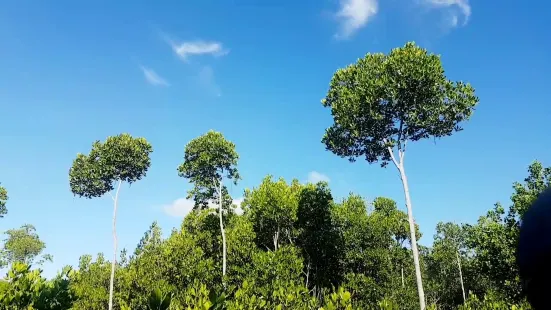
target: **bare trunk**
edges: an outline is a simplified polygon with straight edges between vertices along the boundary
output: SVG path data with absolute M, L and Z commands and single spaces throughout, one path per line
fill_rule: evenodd
M 223 207 L 222 186 L 222 180 L 220 180 L 219 183 L 219 217 L 220 227 L 222 239 L 222 243 L 223 269 L 223 277 L 227 276 L 226 275 L 226 262 L 227 258 L 226 257 L 227 253 L 226 244 L 226 238 L 223 221 Z M 223 282 L 225 281 L 224 279 Z
M 119 193 L 122 181 L 119 180 L 115 196 L 113 199 L 114 201 L 114 206 L 112 222 L 113 245 L 113 259 L 111 265 L 110 283 L 109 300 L 109 310 L 113 310 L 113 299 L 114 283 L 115 271 L 117 255 L 117 241 L 116 226 L 116 222 L 118 203 Z
M 273 238 L 274 246 L 274 251 L 277 251 L 278 249 L 278 243 L 280 231 L 279 227 L 278 226 L 276 233 L 275 233 Z
M 457 253 L 457 262 L 459 271 L 460 281 L 462 292 L 464 303 L 466 302 L 466 297 L 464 285 L 462 273 L 462 271 L 460 259 L 459 253 Z
M 405 286 L 404 275 L 403 265 L 401 268 L 401 280 L 402 288 L 406 287 Z
M 425 310 L 425 299 L 420 266 L 419 256 L 415 231 L 415 226 L 412 211 L 412 206 L 410 196 L 408 183 L 404 168 L 401 162 L 399 169 L 402 181 L 408 214 L 409 225 L 410 231 L 410 238 L 411 246 L 413 254 L 415 270 L 416 279 L 418 291 L 420 306 L 420 310 Z
M 309 261 L 307 266 L 306 281 L 306 288 L 308 288 L 309 280 L 310 262 L 309 264 Z
M 399 144 L 398 150 L 399 162 L 395 156 L 392 147 L 386 147 L 392 160 L 398 170 L 399 171 L 403 187 L 408 217 L 410 232 L 410 241 L 414 262 L 415 272 L 418 291 L 418 295 L 420 304 L 420 309 L 425 310 L 425 299 L 420 266 L 415 230 L 415 226 L 412 211 L 412 207 L 409 190 L 408 182 L 404 167 L 405 143 L 402 150 Z

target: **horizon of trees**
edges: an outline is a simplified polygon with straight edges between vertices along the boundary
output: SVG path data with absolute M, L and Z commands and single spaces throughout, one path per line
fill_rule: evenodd
M 206 305 L 213 309 L 274 309 L 280 305 L 285 309 L 312 309 L 320 306 L 326 309 L 417 309 L 418 305 L 412 254 L 407 244 L 408 233 L 407 214 L 399 209 L 393 199 L 382 197 L 369 201 L 353 193 L 341 200 L 334 201 L 327 183 L 308 184 L 266 176 L 259 185 L 245 192 L 242 216 L 235 213 L 236 206 L 228 198 L 223 210 L 228 250 L 226 277 L 222 273 L 222 242 L 217 208 L 196 209 L 185 217 L 180 228 L 173 230 L 169 237 L 163 240 L 161 228 L 154 221 L 133 251 L 121 250 L 117 258 L 113 309 L 152 309 L 149 304 L 157 289 L 161 300 L 170 299 L 171 309 L 200 309 Z M 551 185 L 551 169 L 536 161 L 530 165 L 524 182 L 515 182 L 509 208 L 497 203 L 474 223 L 438 223 L 431 248 L 420 245 L 420 255 L 428 309 L 495 309 L 514 309 L 530 309 L 524 300 L 515 260 L 518 220 L 538 194 Z M 104 309 L 108 307 L 111 262 L 102 254 L 81 256 L 78 267 L 65 266 L 55 278 L 48 280 L 42 277 L 40 268 L 29 269 L 28 262 L 41 255 L 43 250 L 32 252 L 9 248 L 7 239 L 2 250 L 2 257 L 19 257 L 9 262 L 10 269 L 5 282 L 0 283 L 0 309 L 12 309 L 14 294 L 27 292 L 32 285 L 42 287 L 43 294 L 24 296 L 22 303 L 32 301 L 35 309 Z M 416 226 L 416 236 L 420 239 L 421 234 Z

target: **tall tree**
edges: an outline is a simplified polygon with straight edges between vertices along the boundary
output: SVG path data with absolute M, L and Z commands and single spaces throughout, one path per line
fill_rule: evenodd
M 368 54 L 355 63 L 337 71 L 332 78 L 327 95 L 322 101 L 323 106 L 330 108 L 334 119 L 334 124 L 326 130 L 322 141 L 330 151 L 353 162 L 359 157 L 364 157 L 370 163 L 380 162 L 384 168 L 391 161 L 398 170 L 402 182 L 410 227 L 410 239 L 416 274 L 420 307 L 425 310 L 425 301 L 414 224 L 409 188 L 404 163 L 407 142 L 448 136 L 462 129 L 459 124 L 470 117 L 478 101 L 473 88 L 468 84 L 447 80 L 439 56 L 429 53 L 411 41 L 403 47 L 394 49 L 387 55 L 380 53 Z
M 6 189 L 5 188 L 1 186 L 1 182 L 0 184 L 0 218 L 2 218 L 6 215 L 8 211 L 6 205 L 8 198 L 8 193 Z
M 7 265 L 11 265 L 14 263 L 22 263 L 28 265 L 36 264 L 41 264 L 45 261 L 52 261 L 52 256 L 48 254 L 42 255 L 41 259 L 37 261 L 36 260 L 45 249 L 45 244 L 39 237 L 34 226 L 30 224 L 26 224 L 17 229 L 10 229 L 4 233 L 8 236 L 4 241 L 4 245 L 1 254 L 0 261 L 0 265 L 4 266 Z
M 111 268 L 109 302 L 109 310 L 113 309 L 113 292 L 117 251 L 116 220 L 120 188 L 123 182 L 131 184 L 143 178 L 150 166 L 150 154 L 153 150 L 146 138 L 135 138 L 128 134 L 124 133 L 116 136 L 110 136 L 103 142 L 95 141 L 89 154 L 78 154 L 69 171 L 70 187 L 73 194 L 80 197 L 91 198 L 100 197 L 109 192 L 114 204 L 112 221 L 113 239 L 113 259 L 111 263 Z
M 227 249 L 223 215 L 224 211 L 224 194 L 227 190 L 224 185 L 224 179 L 232 180 L 235 185 L 240 178 L 237 167 L 239 156 L 235 149 L 235 145 L 231 142 L 225 139 L 221 132 L 211 131 L 189 142 L 185 148 L 184 161 L 178 168 L 178 175 L 187 179 L 193 184 L 193 188 L 188 192 L 188 198 L 194 198 L 196 208 L 206 208 L 210 201 L 218 201 L 219 224 L 222 237 L 222 272 L 223 278 L 226 274 Z

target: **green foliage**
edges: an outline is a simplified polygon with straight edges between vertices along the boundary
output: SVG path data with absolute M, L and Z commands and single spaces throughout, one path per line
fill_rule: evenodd
M 385 221 L 384 225 L 392 234 L 393 239 L 401 245 L 407 240 L 409 239 L 409 227 L 407 213 L 404 212 L 398 209 L 395 201 L 389 198 L 383 197 L 376 197 L 373 202 L 374 213 L 373 214 L 377 221 Z M 422 236 L 422 235 L 417 224 L 415 224 L 416 238 L 418 241 Z
M 104 257 L 101 253 L 97 255 L 96 261 L 92 261 L 91 255 L 85 255 L 80 258 L 78 269 L 71 276 L 70 289 L 76 300 L 73 305 L 73 309 L 78 310 L 103 310 L 108 308 L 109 295 L 110 263 Z
M 71 191 L 78 196 L 88 198 L 99 197 L 113 190 L 115 181 L 121 181 L 131 184 L 143 178 L 150 166 L 150 154 L 153 150 L 152 147 L 145 138 L 134 138 L 128 134 L 124 133 L 117 136 L 110 136 L 103 142 L 95 141 L 89 154 L 85 155 L 79 153 L 73 163 L 69 173 Z
M 476 276 L 472 271 L 472 264 L 466 242 L 466 235 L 467 231 L 459 225 L 452 223 L 443 223 L 441 222 L 437 224 L 432 250 L 429 256 L 426 260 L 427 266 L 428 291 L 432 293 L 434 299 L 438 299 L 439 304 L 442 309 L 453 309 L 458 305 L 463 303 L 463 296 L 461 282 L 463 280 L 466 293 L 477 290 Z
M 230 267 L 226 278 L 226 286 L 222 286 L 222 277 L 217 271 L 220 264 L 221 237 L 217 214 L 211 209 L 194 211 L 187 215 L 180 230 L 175 230 L 165 240 L 156 221 L 151 225 L 129 258 L 123 250 L 116 271 L 114 310 L 187 309 L 324 309 L 410 310 L 419 308 L 410 252 L 404 243 L 409 233 L 405 215 L 391 198 L 378 197 L 370 204 L 358 195 L 352 194 L 340 202 L 334 202 L 329 187 L 324 183 L 302 185 L 295 181 L 290 185 L 282 181 L 275 182 L 268 176 L 259 187 L 248 192 L 244 215 L 230 214 L 225 218 Z M 530 309 L 515 286 L 518 281 L 517 271 L 494 265 L 499 262 L 494 256 L 502 258 L 514 254 L 515 242 L 506 238 L 515 236 L 522 210 L 549 184 L 541 164 L 533 163 L 525 183 L 515 183 L 512 206 L 508 213 L 501 207 L 492 210 L 475 225 L 459 225 L 451 223 L 438 223 L 432 248 L 420 247 L 421 260 L 427 292 L 428 309 L 494 309 L 521 310 Z M 89 254 L 82 256 L 77 270 L 66 269 L 53 280 L 42 279 L 39 270 L 32 270 L 26 265 L 14 262 L 6 280 L 0 287 L 0 309 L 102 310 L 107 308 L 109 300 L 110 263 L 100 253 L 94 262 Z M 258 223 L 267 220 L 274 225 L 286 226 L 292 232 L 290 240 L 281 241 L 277 249 L 265 245 L 271 240 L 257 237 L 257 233 L 269 235 L 275 231 Z M 458 259 L 461 264 L 465 287 L 471 294 L 464 304 L 458 276 Z M 274 216 L 268 212 L 269 208 L 281 208 L 278 204 L 288 203 L 290 215 Z
M 303 252 L 305 263 L 305 273 L 308 278 L 308 287 L 314 289 L 316 295 L 319 297 L 321 293 L 321 289 L 339 285 L 342 279 L 342 269 L 341 260 L 344 255 L 342 248 L 342 234 L 338 231 L 338 227 L 332 216 L 333 200 L 328 184 L 320 181 L 319 183 L 306 185 L 300 192 L 297 214 L 297 227 L 299 233 L 297 243 Z
M 15 262 L 12 266 L 8 273 L 7 283 L 9 284 L 5 289 L 0 292 L 0 304 L 4 310 L 18 310 L 22 309 L 33 310 L 65 310 L 70 309 L 73 301 L 73 297 L 69 290 L 69 277 L 72 271 L 70 267 L 67 267 L 52 280 L 49 281 L 41 277 L 41 270 L 31 270 L 29 265 L 19 262 Z
M 328 296 L 326 296 L 324 304 L 319 310 L 351 310 L 355 309 L 352 305 L 351 292 L 345 291 L 341 286 L 337 291 L 332 293 Z
M 6 215 L 8 211 L 6 206 L 8 199 L 9 199 L 7 190 L 3 187 L 1 186 L 1 182 L 0 184 L 0 218 L 2 218 Z
M 186 290 L 184 300 L 182 304 L 185 305 L 177 309 L 194 310 L 210 310 L 221 309 L 225 299 L 225 295 L 218 295 L 213 292 L 208 290 L 204 284 L 199 285 L 195 284 Z
M 312 298 L 305 287 L 297 283 L 281 281 L 275 281 L 270 291 L 265 295 L 257 295 L 255 292 L 255 283 L 244 282 L 242 287 L 236 291 L 234 299 L 228 302 L 227 307 L 228 310 L 263 309 L 297 309 L 301 310 L 312 309 L 318 304 L 315 298 Z
M 254 283 L 253 292 L 261 296 L 268 296 L 271 294 L 273 287 L 279 283 L 293 283 L 297 284 L 302 282 L 301 273 L 303 269 L 303 260 L 298 250 L 294 247 L 284 246 L 273 252 L 271 251 L 266 252 L 260 251 L 254 253 L 252 261 L 251 268 L 246 276 L 244 281 Z
M 34 226 L 29 224 L 25 224 L 18 229 L 10 229 L 4 233 L 8 236 L 4 241 L 4 245 L 0 253 L 0 266 L 12 264 L 17 262 L 31 265 L 32 264 L 41 264 L 46 261 L 52 261 L 52 256 L 48 254 L 43 254 L 39 260 L 36 260 L 45 248 L 45 244 L 39 237 Z
M 206 256 L 212 258 L 217 261 L 221 259 L 222 243 L 218 216 L 210 209 L 205 210 L 198 210 L 194 212 L 191 212 L 187 215 L 182 224 L 182 231 L 186 232 L 190 237 L 194 239 L 196 243 L 202 250 Z M 227 217 L 225 217 L 225 223 L 227 223 Z
M 236 184 L 240 177 L 236 166 L 238 162 L 239 156 L 235 149 L 235 145 L 231 142 L 225 139 L 221 132 L 210 131 L 205 134 L 189 142 L 185 148 L 184 161 L 178 168 L 178 175 L 187 179 L 193 184 L 193 188 L 188 192 L 188 198 L 194 198 L 197 207 L 204 208 L 208 207 L 208 202 L 218 198 L 217 190 L 219 183 L 224 178 L 231 180 Z
M 160 245 L 162 241 L 162 231 L 156 220 L 154 221 L 148 230 L 140 240 L 138 245 L 134 253 L 135 256 L 138 256 L 145 251 L 150 248 L 154 248 Z
M 168 310 L 171 304 L 172 299 L 172 295 L 170 294 L 163 293 L 159 288 L 155 288 L 157 289 L 154 289 L 149 298 L 149 306 L 150 310 Z
M 470 295 L 465 304 L 459 306 L 458 310 L 528 310 L 532 309 L 529 304 L 524 301 L 517 304 L 513 304 L 509 303 L 501 298 L 490 292 L 490 294 L 486 295 L 482 300 L 475 295 Z
M 262 181 L 259 187 L 252 190 L 245 190 L 244 200 L 242 204 L 246 213 L 254 224 L 254 230 L 257 238 L 256 242 L 266 248 L 277 250 L 279 246 L 295 242 L 296 234 L 295 227 L 297 219 L 298 199 L 299 194 L 302 187 L 297 180 L 293 180 L 291 184 L 287 184 L 283 178 L 274 181 L 271 176 L 267 176 Z
M 387 55 L 381 54 L 368 54 L 355 63 L 337 71 L 332 78 L 328 92 L 322 103 L 326 107 L 330 108 L 335 122 L 326 131 L 322 141 L 328 149 L 339 156 L 348 158 L 352 161 L 361 156 L 371 163 L 381 160 L 384 167 L 391 159 L 387 147 L 397 145 L 404 148 L 407 140 L 415 141 L 426 138 L 449 136 L 455 131 L 461 130 L 459 123 L 470 117 L 478 100 L 471 85 L 460 82 L 452 82 L 446 78 L 439 56 L 431 54 L 411 42 L 402 47 L 394 49 Z
M 551 168 L 545 168 L 537 160 L 528 167 L 528 174 L 523 183 L 515 182 L 513 186 L 514 193 L 511 197 L 512 204 L 507 212 L 499 203 L 484 216 L 480 217 L 476 225 L 467 225 L 468 233 L 468 245 L 474 252 L 476 273 L 484 275 L 487 283 L 486 290 L 492 289 L 498 292 L 505 299 L 519 302 L 522 297 L 520 280 L 518 271 L 516 251 L 519 235 L 520 221 L 524 213 L 539 194 L 551 185 Z
M 255 242 L 256 236 L 253 229 L 253 225 L 245 216 L 233 216 L 228 223 L 227 229 L 228 249 L 228 261 L 229 265 L 228 276 L 228 284 L 238 287 L 244 280 L 254 267 L 253 257 L 259 251 Z

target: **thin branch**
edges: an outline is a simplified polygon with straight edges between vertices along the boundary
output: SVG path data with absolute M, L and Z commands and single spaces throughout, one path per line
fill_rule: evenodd
M 387 149 L 390 155 L 393 162 L 398 169 L 400 169 L 401 166 L 400 163 L 398 163 L 394 155 L 394 154 L 393 150 L 391 146 L 387 146 Z M 383 139 L 383 141 L 386 145 L 388 143 L 387 139 Z

